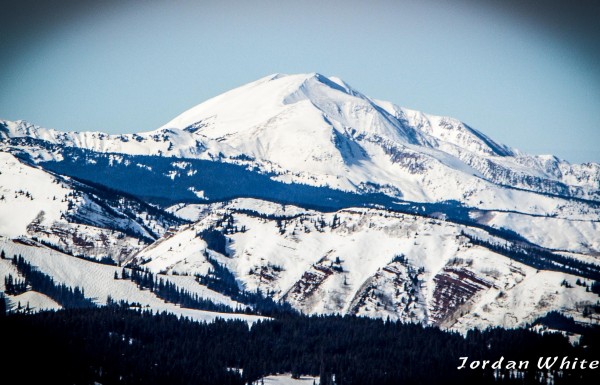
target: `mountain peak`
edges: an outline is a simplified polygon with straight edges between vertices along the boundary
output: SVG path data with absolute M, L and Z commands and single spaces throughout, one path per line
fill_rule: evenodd
M 437 201 L 443 199 L 463 200 L 464 188 L 484 188 L 481 180 L 560 195 L 597 199 L 600 165 L 573 166 L 561 161 L 532 157 L 503 145 L 456 119 L 426 114 L 365 96 L 338 77 L 313 72 L 301 74 L 272 74 L 212 98 L 186 111 L 157 130 L 138 134 L 110 135 L 99 133 L 66 133 L 29 127 L 23 122 L 0 125 L 0 138 L 28 137 L 66 146 L 87 148 L 95 151 L 228 160 L 235 163 L 240 159 L 250 160 L 260 170 L 278 175 L 282 181 L 321 185 L 348 191 L 382 191 L 405 199 L 419 201 Z M 449 195 L 445 181 L 454 180 L 463 186 Z

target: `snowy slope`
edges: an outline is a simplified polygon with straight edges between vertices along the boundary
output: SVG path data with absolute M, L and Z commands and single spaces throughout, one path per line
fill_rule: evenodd
M 157 132 L 134 134 L 111 135 L 99 132 L 63 132 L 52 129 L 46 129 L 36 126 L 25 121 L 0 121 L 0 139 L 5 140 L 9 138 L 21 139 L 25 138 L 62 146 L 84 148 L 100 152 L 133 154 L 138 155 L 163 155 L 193 157 L 203 150 L 203 145 L 193 136 L 180 131 L 172 132 L 165 130 Z
M 132 282 L 128 280 L 114 280 L 115 271 L 120 273 L 121 268 L 78 259 L 44 247 L 34 247 L 16 243 L 4 237 L 0 237 L 0 249 L 5 251 L 6 256 L 21 255 L 40 271 L 51 276 L 56 283 L 63 284 L 72 287 L 79 287 L 84 290 L 86 297 L 92 298 L 96 304 L 104 305 L 109 295 L 115 301 L 124 300 L 131 303 L 138 303 L 157 312 L 167 312 L 201 321 L 211 321 L 216 318 L 245 320 L 251 323 L 261 318 L 247 315 L 219 313 L 183 308 L 170 303 L 166 303 L 147 290 L 141 290 Z M 236 306 L 236 303 L 198 284 L 192 285 L 188 282 L 184 283 L 187 277 L 162 277 L 172 281 L 181 286 L 217 303 Z M 55 308 L 60 307 L 50 299 L 40 304 L 33 302 L 36 297 L 46 297 L 36 292 L 29 291 L 19 296 L 7 296 L 12 304 L 19 300 L 23 306 L 27 305 L 23 300 L 32 300 L 32 305 L 40 308 Z M 8 260 L 0 260 L 0 273 L 6 274 L 10 273 L 16 276 L 16 272 Z
M 582 320 L 581 306 L 597 302 L 598 296 L 574 284 L 579 277 L 565 273 L 539 270 L 472 243 L 462 232 L 502 243 L 507 242 L 491 236 L 483 230 L 434 219 L 372 209 L 347 209 L 332 213 L 323 213 L 249 199 L 239 199 L 229 203 L 206 206 L 179 206 L 171 208 L 173 212 L 198 222 L 140 252 L 136 258 L 155 271 L 167 268 L 182 274 L 206 274 L 208 264 L 204 256 L 208 244 L 200 238 L 202 231 L 210 228 L 223 230 L 227 238 L 227 248 L 225 254 L 208 249 L 211 256 L 230 269 L 244 288 L 263 292 L 285 300 L 308 314 L 346 313 L 432 324 L 463 331 L 473 327 L 496 325 L 510 327 L 527 324 L 551 310 L 558 310 Z M 186 263 L 181 263 L 181 256 L 195 256 Z M 562 280 L 569 281 L 573 288 L 561 287 Z
M 0 233 L 7 236 L 16 237 L 27 233 L 27 227 L 43 212 L 41 223 L 45 223 L 59 219 L 62 212 L 66 212 L 69 204 L 63 198 L 71 192 L 66 186 L 56 183 L 56 179 L 44 171 L 23 165 L 18 159 L 8 153 L 0 152 Z
M 190 317 L 194 319 L 210 321 L 216 318 L 241 318 L 252 322 L 256 317 L 221 314 L 182 308 L 164 302 L 149 292 L 141 290 L 129 280 L 114 280 L 114 272 L 120 273 L 120 268 L 72 257 L 77 256 L 92 259 L 110 258 L 117 260 L 126 260 L 153 241 L 167 232 L 167 226 L 179 226 L 182 221 L 119 195 L 114 195 L 28 165 L 8 153 L 0 152 L 0 248 L 9 259 L 14 255 L 21 255 L 30 263 L 42 272 L 51 276 L 56 283 L 83 288 L 87 296 L 92 298 L 99 305 L 105 304 L 109 295 L 116 301 L 123 300 L 133 303 L 137 302 L 156 311 L 165 311 Z M 59 304 L 41 293 L 29 290 L 19 295 L 7 295 L 10 311 L 37 311 L 60 308 Z M 180 288 L 216 303 L 223 304 L 236 308 L 238 303 L 197 283 L 192 277 L 169 276 L 163 278 L 174 283 Z M 0 291 L 5 292 L 4 279 L 10 274 L 16 279 L 23 279 L 9 260 L 0 259 Z
M 477 221 L 494 227 L 513 230 L 535 244 L 548 248 L 586 254 L 595 257 L 600 257 L 600 223 L 596 221 L 590 221 L 542 216 L 534 216 L 511 212 L 488 212 Z
M 84 256 L 97 259 L 108 258 L 116 260 L 126 259 L 140 248 L 160 236 L 171 226 L 177 226 L 182 222 L 153 210 L 136 201 L 131 201 L 119 195 L 113 195 L 28 165 L 8 153 L 0 152 L 0 236 L 25 239 L 34 239 L 71 254 Z
M 5 294 L 6 299 L 8 299 L 9 307 L 8 305 L 9 311 L 26 311 L 27 307 L 32 312 L 60 309 L 62 307 L 53 300 L 45 295 L 34 291 L 27 291 L 18 295 L 10 296 Z M 5 259 L 0 259 L 0 277 L 6 277 L 11 276 L 18 281 L 22 280 L 23 278 L 9 260 Z M 0 292 L 5 292 L 6 290 L 4 278 L 0 283 Z

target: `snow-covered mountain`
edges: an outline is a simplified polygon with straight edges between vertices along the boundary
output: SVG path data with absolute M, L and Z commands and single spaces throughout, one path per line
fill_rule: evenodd
M 531 156 L 497 143 L 490 138 L 455 119 L 428 115 L 367 97 L 340 80 L 313 73 L 300 75 L 272 75 L 220 95 L 188 110 L 157 130 L 140 134 L 110 135 L 99 133 L 67 133 L 43 129 L 24 122 L 1 122 L 0 135 L 18 144 L 18 138 L 28 138 L 63 146 L 82 148 L 98 152 L 137 155 L 157 155 L 222 161 L 247 165 L 275 175 L 277 180 L 329 187 L 356 192 L 379 191 L 411 201 L 430 202 L 453 199 L 479 206 L 491 204 L 489 194 L 511 195 L 497 185 L 557 195 L 599 200 L 600 165 L 595 164 L 573 165 L 551 156 Z
M 95 186 L 90 186 L 59 175 L 53 174 L 26 164 L 8 153 L 0 152 L 0 234 L 15 239 L 25 240 L 31 239 L 66 253 L 94 259 L 106 259 L 118 262 L 126 259 L 136 252 L 139 247 L 153 242 L 162 236 L 168 228 L 181 225 L 184 221 L 146 204 L 140 200 Z
M 123 270 L 116 265 L 131 258 L 141 250 L 167 234 L 167 230 L 182 226 L 186 221 L 131 197 L 95 186 L 88 186 L 74 180 L 27 165 L 8 153 L 0 152 L 0 249 L 4 255 L 0 262 L 0 274 L 3 278 L 12 275 L 17 281 L 24 278 L 11 262 L 13 256 L 21 255 L 41 272 L 50 276 L 58 283 L 81 288 L 99 305 L 105 304 L 109 296 L 114 300 L 140 304 L 158 311 L 167 311 L 200 320 L 213 320 L 217 315 L 226 318 L 231 316 L 210 312 L 181 308 L 165 302 L 127 280 L 114 280 L 114 274 Z M 62 307 L 42 292 L 30 290 L 7 296 L 12 307 L 28 305 L 32 310 L 53 309 Z M 218 293 L 196 284 L 192 277 L 168 277 L 170 281 L 191 292 L 218 303 L 236 307 L 236 302 Z M 258 317 L 235 315 L 251 322 Z M 6 291 L 4 278 L 0 284 L 0 292 Z
M 544 270 L 533 267 L 532 260 L 511 258 L 508 254 L 488 246 L 518 244 L 478 228 L 435 219 L 377 209 L 352 208 L 326 213 L 250 199 L 240 199 L 211 205 L 188 205 L 171 207 L 169 211 L 194 222 L 176 233 L 149 246 L 136 255 L 135 261 L 154 271 L 181 274 L 207 274 L 211 267 L 206 258 L 206 251 L 233 272 L 244 288 L 251 291 L 258 290 L 290 303 L 308 314 L 345 313 L 439 325 L 464 331 L 474 327 L 497 325 L 512 327 L 533 321 L 551 310 L 559 310 L 580 320 L 584 319 L 579 308 L 597 302 L 598 296 L 575 284 L 577 280 L 592 282 L 577 275 L 581 272 Z M 219 250 L 204 240 L 207 230 L 220 230 L 226 240 L 224 248 Z M 573 258 L 600 269 L 596 259 L 580 254 L 571 254 Z M 565 279 L 573 288 L 564 288 Z
M 23 122 L 0 121 L 0 234 L 7 249 L 21 248 L 80 257 L 81 272 L 97 270 L 95 261 L 109 259 L 174 279 L 187 279 L 185 285 L 231 306 L 236 300 L 210 290 L 202 277 L 210 277 L 218 266 L 225 266 L 242 290 L 259 292 L 309 313 L 348 313 L 426 323 L 463 330 L 490 325 L 518 326 L 555 309 L 583 321 L 598 297 L 588 289 L 594 280 L 600 280 L 600 164 L 571 164 L 551 156 L 531 156 L 501 144 L 456 119 L 429 115 L 365 96 L 340 79 L 314 74 L 271 75 L 218 96 L 181 114 L 157 130 L 136 134 L 112 135 L 88 132 L 59 132 Z M 42 257 L 30 260 L 53 275 L 58 274 Z M 86 287 L 85 278 L 75 281 Z

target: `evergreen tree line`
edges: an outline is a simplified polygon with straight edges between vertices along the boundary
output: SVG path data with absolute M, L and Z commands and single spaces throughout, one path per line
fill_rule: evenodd
M 600 281 L 600 266 L 588 263 L 564 256 L 554 254 L 545 250 L 522 246 L 513 245 L 502 245 L 493 243 L 462 232 L 461 234 L 469 239 L 472 244 L 482 246 L 497 253 L 537 269 L 555 271 L 571 274 L 598 281 Z
M 237 213 L 243 214 L 252 217 L 259 218 L 272 221 L 274 220 L 285 221 L 290 221 L 296 219 L 300 217 L 306 216 L 305 214 L 283 215 L 272 214 L 264 213 L 254 210 L 250 209 L 243 209 L 245 208 L 239 209 L 239 208 L 234 211 Z
M 227 239 L 224 234 L 220 231 L 213 228 L 204 230 L 197 234 L 199 236 L 207 243 L 207 247 L 210 249 L 220 253 L 226 256 L 228 255 L 227 250 L 226 252 Z
M 6 298 L 3 293 L 0 293 L 0 318 L 3 317 L 5 317 L 8 312 L 8 305 L 6 301 Z
M 598 281 L 594 281 L 590 286 L 590 288 L 591 292 L 596 293 L 594 294 L 600 295 L 600 282 Z
M 551 329 L 565 331 L 563 332 L 578 334 L 585 334 L 588 326 L 579 322 L 575 321 L 572 317 L 568 317 L 557 311 L 552 311 L 541 317 L 535 322 L 538 324 L 544 325 Z
M 88 308 L 97 306 L 91 299 L 85 297 L 84 290 L 78 287 L 72 288 L 64 284 L 58 284 L 49 276 L 39 271 L 26 261 L 21 255 L 17 256 L 13 257 L 12 263 L 24 278 L 26 284 L 33 290 L 44 294 L 52 299 L 65 308 Z
M 227 305 L 223 304 L 218 304 L 208 299 L 203 298 L 196 294 L 180 288 L 173 283 L 165 279 L 156 277 L 152 272 L 136 269 L 132 269 L 130 273 L 124 268 L 121 277 L 123 279 L 129 279 L 137 284 L 139 288 L 150 290 L 158 297 L 167 302 L 178 304 L 182 307 L 193 309 L 211 311 L 225 313 L 243 312 L 246 310 L 240 308 L 234 309 Z M 116 272 L 115 273 L 115 279 L 119 278 Z
M 264 376 L 279 373 L 291 373 L 296 377 L 303 375 L 320 376 L 321 384 L 356 385 L 422 384 L 534 384 L 547 383 L 547 373 L 536 369 L 538 358 L 556 356 L 592 360 L 600 359 L 600 329 L 582 329 L 580 344 L 574 347 L 560 334 L 539 334 L 526 329 L 471 331 L 464 336 L 430 327 L 348 316 L 297 316 L 284 319 L 259 321 L 250 327 L 246 322 L 217 320 L 211 323 L 199 323 L 167 314 L 152 314 L 150 310 L 136 311 L 119 306 L 100 308 L 63 310 L 32 315 L 12 314 L 0 318 L 0 330 L 8 330 L 20 340 L 8 350 L 3 349 L 3 366 L 19 376 L 21 382 L 32 383 L 173 384 L 240 385 L 258 381 Z M 490 369 L 457 370 L 462 356 L 474 360 L 496 360 L 503 356 L 505 360 L 530 361 L 529 367 L 516 379 L 514 371 L 503 369 L 496 371 Z M 597 384 L 598 369 L 579 369 L 575 370 L 552 371 L 554 385 L 575 384 Z M 31 362 L 35 362 L 36 370 L 31 370 Z
M 9 295 L 18 295 L 23 293 L 27 291 L 27 282 L 24 280 L 20 280 L 16 279 L 10 274 L 7 276 L 5 276 L 5 293 Z
M 206 254 L 207 259 L 214 266 L 206 276 L 196 276 L 197 281 L 212 290 L 222 294 L 245 306 L 233 309 L 231 306 L 215 303 L 209 299 L 203 298 L 196 294 L 180 288 L 175 284 L 162 278 L 157 277 L 151 272 L 138 269 L 122 269 L 121 279 L 128 279 L 137 284 L 139 288 L 150 290 L 158 297 L 168 302 L 175 303 L 187 308 L 226 313 L 242 313 L 269 316 L 281 316 L 298 313 L 289 304 L 277 302 L 259 292 L 251 292 L 240 290 L 233 274 L 226 268 Z M 119 278 L 115 272 L 115 279 Z

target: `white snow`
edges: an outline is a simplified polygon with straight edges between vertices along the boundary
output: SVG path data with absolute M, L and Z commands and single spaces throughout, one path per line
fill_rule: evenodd
M 66 212 L 68 204 L 64 197 L 72 191 L 52 176 L 44 171 L 30 167 L 24 165 L 12 155 L 5 152 L 0 152 L 0 234 L 13 237 L 27 234 L 27 226 L 38 217 L 44 225 L 59 219 L 62 212 Z
M 265 385 L 311 385 L 320 383 L 319 377 L 301 376 L 297 379 L 293 379 L 290 374 L 279 374 L 277 375 L 271 375 L 263 378 L 254 383 L 257 385 L 263 385 L 263 381 Z
M 486 223 L 498 228 L 504 228 L 512 230 L 520 234 L 530 241 L 534 243 L 548 248 L 589 254 L 594 255 L 600 255 L 600 223 L 595 221 L 572 220 L 560 218 L 531 216 L 515 213 L 492 212 L 487 218 Z

